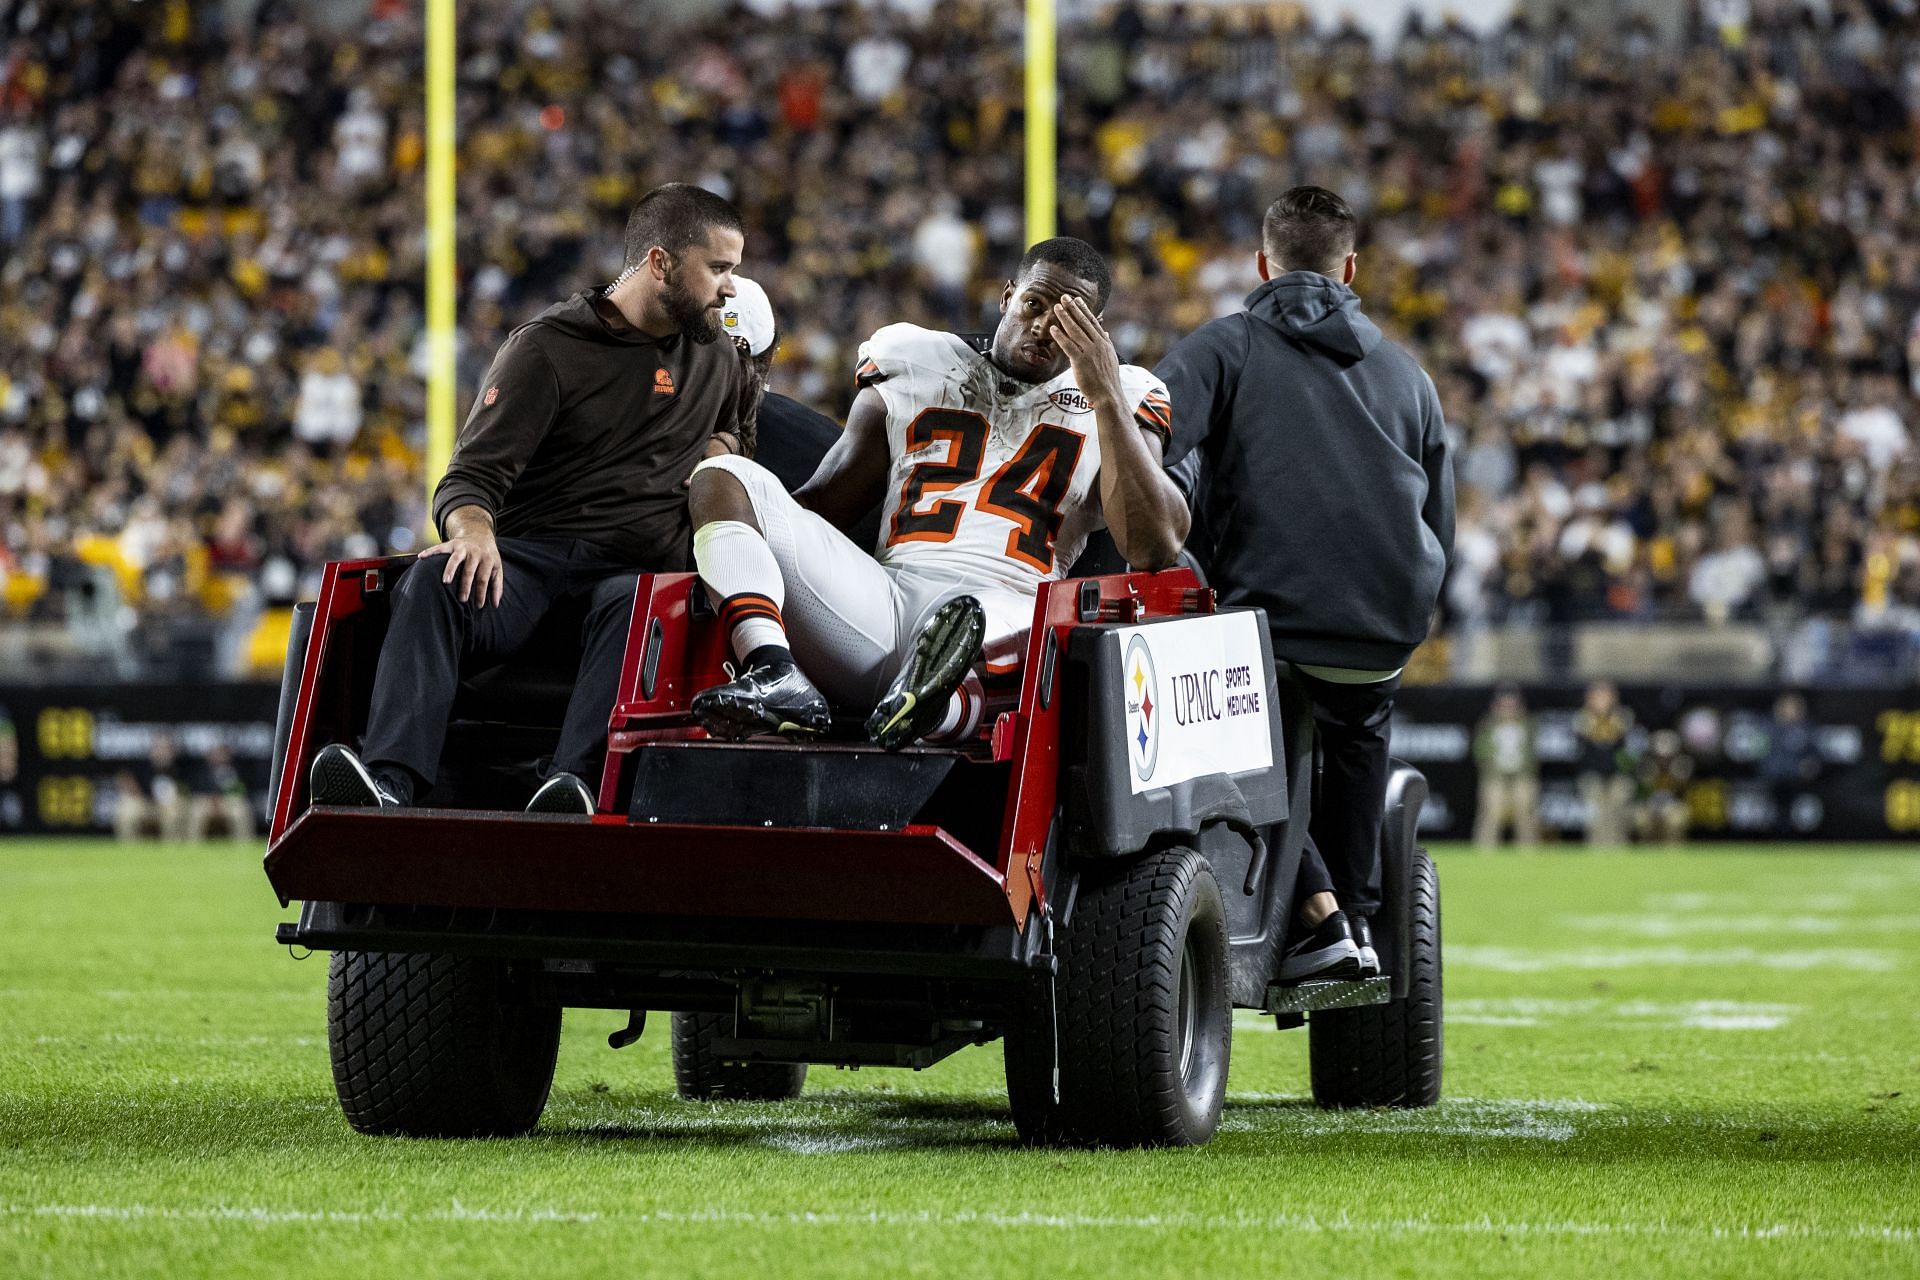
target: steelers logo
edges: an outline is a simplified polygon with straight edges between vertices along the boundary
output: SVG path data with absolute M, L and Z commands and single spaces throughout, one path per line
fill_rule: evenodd
M 1150 649 L 1143 635 L 1135 635 L 1129 643 L 1123 665 L 1127 714 L 1128 749 L 1136 775 L 1142 781 L 1150 780 L 1155 770 L 1160 742 L 1160 709 L 1156 703 L 1159 693 L 1157 674 Z

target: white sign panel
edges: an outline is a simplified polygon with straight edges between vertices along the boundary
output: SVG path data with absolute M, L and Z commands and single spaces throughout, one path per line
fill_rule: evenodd
M 1118 630 L 1133 795 L 1214 773 L 1232 774 L 1271 766 L 1272 755 L 1266 671 L 1256 618 L 1252 613 L 1228 613 Z

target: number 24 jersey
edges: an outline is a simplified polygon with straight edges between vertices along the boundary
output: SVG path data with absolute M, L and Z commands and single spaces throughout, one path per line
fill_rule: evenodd
M 888 567 L 1033 594 L 1040 581 L 1061 578 L 1078 557 L 1089 535 L 1104 526 L 1099 497 L 1100 440 L 1095 414 L 1069 370 L 1038 386 L 1011 379 L 958 336 L 898 323 L 882 328 L 861 346 L 856 382 L 876 388 L 886 407 L 891 469 L 875 558 Z M 1146 369 L 1124 363 L 1119 370 L 1122 398 L 1136 426 L 1167 440 L 1171 419 L 1167 387 Z

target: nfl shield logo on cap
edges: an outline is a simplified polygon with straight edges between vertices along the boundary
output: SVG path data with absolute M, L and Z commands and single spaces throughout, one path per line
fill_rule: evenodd
M 744 341 L 750 355 L 757 356 L 765 354 L 773 342 L 775 331 L 775 322 L 769 299 L 764 289 L 752 280 L 736 275 L 734 279 L 737 295 L 726 301 L 721 310 L 721 326 L 728 336 Z

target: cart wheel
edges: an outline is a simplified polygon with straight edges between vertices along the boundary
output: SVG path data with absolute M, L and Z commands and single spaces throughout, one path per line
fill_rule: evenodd
M 1026 1140 L 1120 1146 L 1194 1145 L 1206 1142 L 1217 1129 L 1225 1090 L 1231 1040 L 1226 931 L 1221 894 L 1207 861 L 1191 848 L 1174 847 L 1088 872 L 1081 884 L 1072 920 L 1061 930 L 1055 1002 L 1058 1016 L 1059 1102 L 1054 1106 L 1049 1085 L 1054 1046 L 1046 1019 L 1029 1011 L 1010 1022 L 1005 1052 L 1015 1120 Z
M 508 989 L 505 963 L 495 960 L 442 955 L 334 952 L 329 961 L 328 1014 L 330 1056 L 338 1099 L 351 1127 L 365 1134 L 420 1136 L 510 1136 L 532 1130 L 544 1107 L 553 1078 L 561 1027 L 561 1008 L 514 1001 Z
M 723 1061 L 713 1049 L 713 1042 L 721 1036 L 731 1022 L 730 1015 L 715 1013 L 676 1013 L 672 1015 L 671 1048 L 677 1092 L 685 1099 L 733 1101 L 779 1101 L 800 1097 L 808 1070 L 805 1064 L 765 1063 L 735 1063 Z
M 1313 1097 L 1322 1108 L 1426 1107 L 1439 1101 L 1442 1071 L 1442 971 L 1439 886 L 1432 861 L 1424 849 L 1416 849 L 1411 870 L 1409 983 L 1406 997 L 1387 1004 L 1318 1012 L 1309 1015 L 1310 1069 Z

